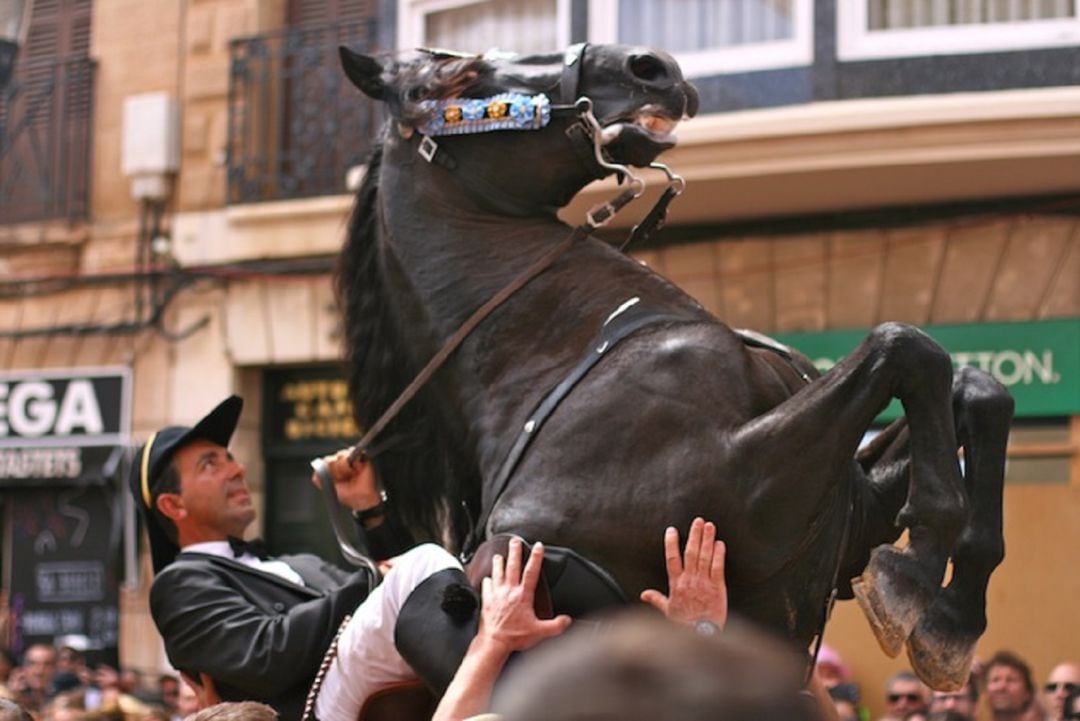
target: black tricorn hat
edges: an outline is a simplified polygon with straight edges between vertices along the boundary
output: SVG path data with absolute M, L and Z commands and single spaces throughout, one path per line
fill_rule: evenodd
M 244 403 L 240 397 L 233 395 L 225 399 L 192 427 L 178 426 L 168 426 L 154 433 L 138 451 L 133 463 L 130 476 L 130 487 L 136 503 L 146 522 L 155 575 L 174 560 L 180 549 L 159 524 L 153 513 L 155 498 L 154 485 L 177 450 L 190 441 L 198 439 L 209 440 L 227 448 L 238 421 Z

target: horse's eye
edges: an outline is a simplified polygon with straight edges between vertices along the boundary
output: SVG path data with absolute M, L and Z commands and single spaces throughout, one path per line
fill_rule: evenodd
M 409 89 L 406 95 L 406 99 L 411 102 L 417 102 L 425 98 L 428 93 L 428 88 L 425 86 L 417 86 Z
M 667 69 L 662 61 L 658 58 L 650 54 L 633 55 L 629 61 L 629 67 L 632 74 L 637 78 L 646 81 L 654 81 L 664 79 L 668 73 Z

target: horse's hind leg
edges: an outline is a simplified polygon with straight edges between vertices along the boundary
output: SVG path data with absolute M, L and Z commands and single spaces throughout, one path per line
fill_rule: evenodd
M 958 439 L 964 450 L 966 489 L 972 504 L 972 513 L 952 552 L 953 572 L 950 584 L 940 591 L 908 640 L 908 655 L 913 667 L 924 681 L 937 689 L 959 689 L 967 679 L 976 643 L 986 626 L 985 607 L 987 584 L 991 573 L 1003 558 L 1002 505 L 1005 453 L 1014 402 L 1004 387 L 989 375 L 971 368 L 963 368 L 956 376 L 954 388 L 954 413 L 956 418 Z

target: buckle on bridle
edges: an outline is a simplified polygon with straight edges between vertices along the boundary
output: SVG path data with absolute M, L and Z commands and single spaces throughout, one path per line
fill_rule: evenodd
M 420 156 L 428 163 L 432 163 L 435 156 L 438 151 L 438 144 L 429 136 L 423 135 L 417 151 Z

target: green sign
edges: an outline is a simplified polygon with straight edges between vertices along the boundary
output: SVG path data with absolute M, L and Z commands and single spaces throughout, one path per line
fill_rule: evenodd
M 928 326 L 921 328 L 950 352 L 955 367 L 973 366 L 991 373 L 1006 386 L 1015 398 L 1017 416 L 1059 416 L 1080 414 L 1080 318 L 1034 322 Z M 867 335 L 867 330 L 775 334 L 776 339 L 804 353 L 824 372 L 856 347 Z M 885 419 L 898 417 L 902 412 L 895 401 L 883 415 Z

